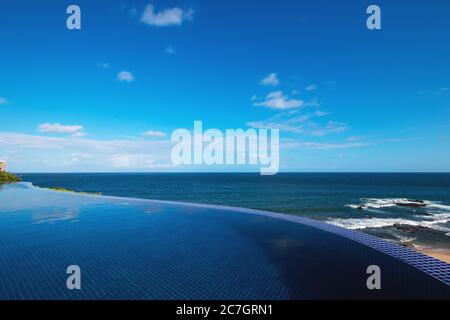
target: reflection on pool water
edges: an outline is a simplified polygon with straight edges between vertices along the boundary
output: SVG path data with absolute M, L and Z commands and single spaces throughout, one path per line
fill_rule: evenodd
M 27 183 L 0 185 L 0 299 L 306 299 L 331 298 L 450 298 L 450 265 L 418 254 L 407 252 L 407 256 L 417 257 L 421 262 L 413 266 L 390 255 L 370 247 L 339 234 L 342 229 L 335 227 L 331 233 L 319 224 L 283 215 L 247 210 L 133 199 L 93 196 L 58 192 L 34 187 Z M 382 290 L 368 290 L 366 284 L 368 276 L 366 270 L 369 265 L 377 265 L 381 267 Z M 78 265 L 81 269 L 81 290 L 69 290 L 66 286 L 68 265 Z M 398 255 L 407 250 L 382 240 L 381 247 L 388 247 Z M 351 232 L 354 239 L 359 233 Z

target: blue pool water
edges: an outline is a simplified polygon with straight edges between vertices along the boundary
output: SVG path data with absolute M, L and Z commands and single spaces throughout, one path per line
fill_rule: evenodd
M 23 174 L 23 180 L 45 187 L 64 187 L 71 190 L 94 192 L 100 192 L 106 195 L 224 205 L 273 211 L 325 221 L 399 242 L 403 244 L 437 248 L 450 251 L 450 173 L 281 173 L 274 176 L 265 176 L 249 173 L 183 173 L 171 174 L 119 173 L 57 173 L 43 174 Z M 432 201 L 431 205 L 422 209 L 374 205 L 361 198 L 371 198 L 380 201 L 391 198 L 410 198 Z M 348 206 L 354 204 L 373 205 L 362 210 L 356 210 Z
M 58 192 L 34 187 L 27 183 L 0 185 L 0 299 L 295 299 L 342 298 L 450 298 L 450 287 L 443 282 L 450 281 L 450 265 L 438 261 L 386 242 L 351 232 L 346 236 L 339 227 L 330 226 L 329 233 L 323 224 L 289 216 L 255 211 L 144 200 L 83 195 Z M 82 290 L 68 290 L 66 286 L 66 268 L 70 265 L 77 265 L 82 269 Z M 379 265 L 382 272 L 382 290 L 368 290 L 366 286 L 366 268 L 370 265 Z M 419 262 L 414 266 L 352 239 L 354 237 L 385 249 L 394 255 Z

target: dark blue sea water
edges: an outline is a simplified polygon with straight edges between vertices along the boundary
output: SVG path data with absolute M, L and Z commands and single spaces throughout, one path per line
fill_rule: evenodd
M 430 246 L 450 250 L 450 173 L 281 173 L 274 176 L 263 176 L 252 173 L 173 173 L 166 174 L 148 173 L 88 173 L 84 174 L 46 173 L 44 174 L 22 174 L 23 180 L 44 187 L 62 187 L 76 191 L 97 192 L 107 195 L 225 205 L 266 210 L 302 216 L 322 220 L 351 229 L 356 229 L 400 242 L 406 245 Z M 390 201 L 404 198 L 428 200 L 429 204 L 423 208 L 416 208 L 393 206 Z M 364 206 L 361 211 L 348 205 Z
M 254 210 L 181 204 L 116 197 L 91 196 L 33 187 L 30 183 L 0 184 L 0 299 L 328 299 L 406 299 L 450 298 L 450 265 L 373 237 L 308 219 Z M 369 265 L 377 265 L 382 271 L 382 290 L 368 290 L 366 283 L 368 276 L 366 270 Z M 80 271 L 80 290 L 71 290 L 67 286 L 67 266 L 76 266 Z

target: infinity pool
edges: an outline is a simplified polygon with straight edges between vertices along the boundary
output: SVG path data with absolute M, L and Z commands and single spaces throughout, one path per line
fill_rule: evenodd
M 366 298 L 373 299 L 396 298 L 450 298 L 450 265 L 374 237 L 298 217 L 252 210 L 134 199 L 94 196 L 60 192 L 37 188 L 27 183 L 0 185 L 0 299 L 331 299 Z M 369 290 L 365 284 L 369 275 L 365 271 L 369 265 L 378 265 L 381 270 L 381 290 Z M 81 290 L 68 290 L 66 269 L 71 264 L 81 268 Z

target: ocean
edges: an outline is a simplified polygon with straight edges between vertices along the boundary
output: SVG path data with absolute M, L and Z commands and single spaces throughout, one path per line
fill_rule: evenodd
M 409 246 L 450 250 L 450 173 L 281 173 L 274 176 L 262 176 L 256 173 L 22 173 L 22 179 L 41 187 L 61 187 L 75 191 L 91 192 L 115 196 L 214 204 L 258 209 L 301 216 L 319 220 L 347 228 L 365 232 Z

